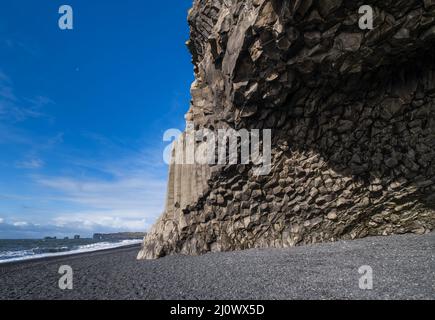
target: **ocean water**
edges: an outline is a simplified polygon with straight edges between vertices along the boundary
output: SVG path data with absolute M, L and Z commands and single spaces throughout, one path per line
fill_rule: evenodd
M 53 240 L 29 240 L 0 240 L 0 263 L 27 260 L 48 257 L 82 253 L 86 252 L 90 252 L 126 246 L 134 244 L 138 244 L 143 241 L 139 239 L 135 240 L 126 240 L 102 241 L 90 239 L 75 239 L 63 240 L 59 239 Z

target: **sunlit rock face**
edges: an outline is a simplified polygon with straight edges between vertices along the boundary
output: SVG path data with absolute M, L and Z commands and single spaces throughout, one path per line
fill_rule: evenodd
M 434 228 L 435 220 L 435 2 L 428 0 L 386 1 L 365 1 L 374 11 L 374 30 L 361 30 L 358 24 L 360 1 L 322 0 L 287 1 L 255 0 L 197 0 L 189 13 L 191 36 L 188 46 L 192 54 L 196 79 L 191 88 L 192 102 L 186 118 L 197 128 L 272 129 L 272 167 L 269 175 L 255 176 L 251 165 L 208 166 L 204 165 L 171 165 L 166 210 L 145 239 L 139 258 L 156 258 L 175 253 L 194 255 L 214 251 L 225 251 L 251 248 L 282 247 L 369 236 L 411 232 L 423 234 Z

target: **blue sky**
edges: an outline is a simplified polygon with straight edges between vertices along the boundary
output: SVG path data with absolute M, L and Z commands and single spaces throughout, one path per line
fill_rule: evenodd
M 163 161 L 162 155 L 167 143 L 162 140 L 163 133 L 169 128 L 184 128 L 184 114 L 188 109 L 190 97 L 189 90 L 193 77 L 192 59 L 184 44 L 188 38 L 187 13 L 192 0 L 174 0 L 167 3 L 138 0 L 120 1 L 92 0 L 61 1 L 51 0 L 8 0 L 0 2 L 0 238 L 37 238 L 49 235 L 66 236 L 78 233 L 89 237 L 93 232 L 140 231 L 148 229 L 163 210 L 166 186 L 167 167 Z M 58 8 L 64 4 L 71 5 L 74 11 L 74 30 L 60 30 L 58 26 Z

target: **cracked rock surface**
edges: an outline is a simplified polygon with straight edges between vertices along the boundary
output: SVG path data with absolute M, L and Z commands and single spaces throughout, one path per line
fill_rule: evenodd
M 435 0 L 382 1 L 330 0 L 243 0 L 196 0 L 189 14 L 191 37 L 188 43 L 194 64 L 195 80 L 191 89 L 192 102 L 186 118 L 196 128 L 221 129 L 272 129 L 272 167 L 269 175 L 255 176 L 252 165 L 207 166 L 203 165 L 171 165 L 166 210 L 145 238 L 139 258 L 152 259 L 175 253 L 195 255 L 211 251 L 228 251 L 252 248 L 283 247 L 380 235 L 408 233 L 424 234 L 433 229 L 435 222 Z M 360 30 L 358 8 L 364 4 L 374 8 L 374 30 Z M 183 148 L 183 139 L 177 143 Z

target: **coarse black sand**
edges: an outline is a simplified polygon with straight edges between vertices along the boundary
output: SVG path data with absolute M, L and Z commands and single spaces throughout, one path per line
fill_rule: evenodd
M 207 254 L 199 257 L 173 256 L 151 261 L 136 261 L 139 246 L 76 255 L 0 265 L 0 299 L 223 299 L 435 299 L 435 232 L 424 235 L 405 235 L 369 238 L 283 249 L 254 249 L 245 251 Z M 58 272 L 60 265 L 70 265 L 73 270 L 73 290 L 60 290 L 57 282 L 61 276 Z M 369 265 L 373 271 L 373 290 L 363 290 L 359 289 L 359 267 Z

